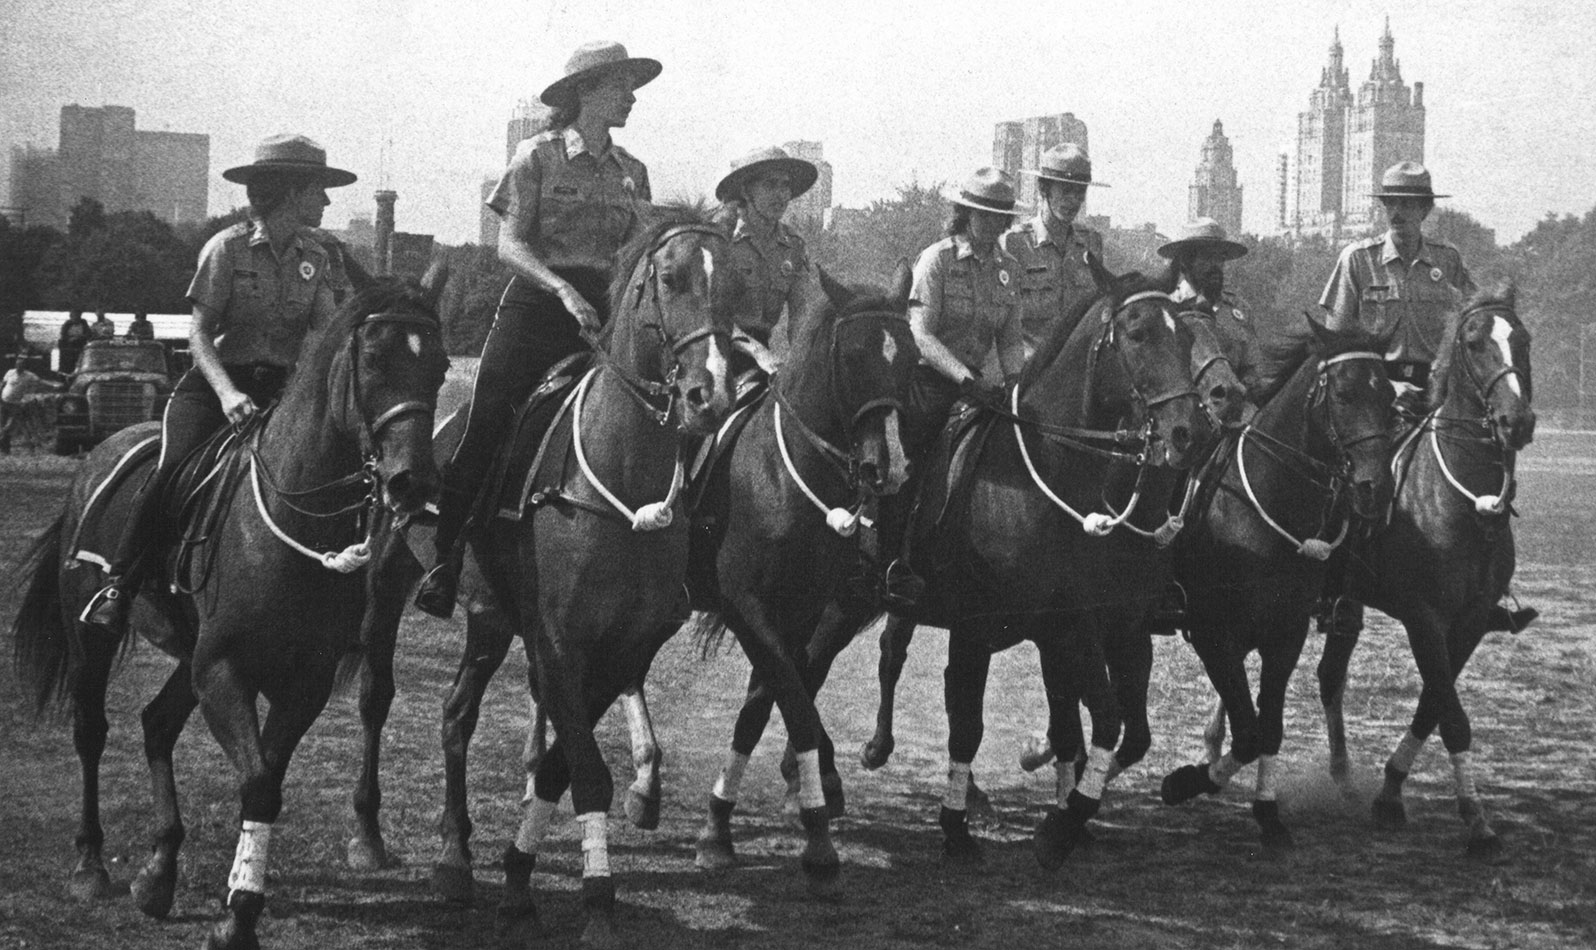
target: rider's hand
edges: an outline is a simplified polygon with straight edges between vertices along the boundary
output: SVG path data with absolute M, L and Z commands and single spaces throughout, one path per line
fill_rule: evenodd
M 767 375 L 774 375 L 779 365 L 771 351 L 758 341 L 745 335 L 740 335 L 735 338 L 735 345 L 750 355 L 762 371 Z
M 584 334 L 591 336 L 598 334 L 602 327 L 599 316 L 593 306 L 567 282 L 557 291 L 557 295 L 563 305 L 577 320 Z
M 244 422 L 257 412 L 257 408 L 249 396 L 235 388 L 218 394 L 222 410 L 230 423 L 237 424 Z

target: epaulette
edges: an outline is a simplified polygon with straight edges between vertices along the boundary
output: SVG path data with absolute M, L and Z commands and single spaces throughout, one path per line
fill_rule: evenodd
M 1369 249 L 1383 245 L 1386 241 L 1386 236 L 1381 234 L 1362 239 L 1361 241 L 1354 242 L 1352 246 L 1365 249 Z

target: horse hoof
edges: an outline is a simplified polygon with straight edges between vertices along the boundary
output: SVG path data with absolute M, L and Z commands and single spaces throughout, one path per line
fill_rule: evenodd
M 349 840 L 346 851 L 346 864 L 352 870 L 362 872 L 374 872 L 398 866 L 401 862 L 387 852 L 385 845 L 380 837 L 372 838 L 362 835 L 356 835 Z
M 1470 859 L 1487 863 L 1497 863 L 1505 859 L 1505 849 L 1499 837 L 1494 832 L 1472 835 L 1467 844 L 1466 853 Z
M 601 916 L 589 917 L 580 938 L 580 946 L 594 950 L 619 950 L 623 945 L 617 932 L 612 918 Z
M 835 851 L 831 850 L 829 856 L 824 855 L 812 857 L 805 853 L 801 863 L 809 896 L 817 898 L 830 898 L 840 893 L 840 862 Z
M 724 835 L 716 834 L 707 829 L 696 841 L 696 851 L 695 864 L 699 869 L 707 871 L 722 871 L 735 867 L 737 863 L 735 851 L 729 832 Z
M 471 868 L 466 866 L 439 863 L 434 866 L 431 877 L 432 889 L 437 896 L 450 903 L 469 905 L 474 901 L 474 880 Z
M 979 842 L 968 832 L 968 812 L 951 810 L 944 805 L 939 816 L 939 823 L 944 833 L 943 856 L 945 862 L 957 865 L 977 865 L 984 861 L 983 849 Z
M 1163 779 L 1160 792 L 1163 803 L 1170 806 L 1181 804 L 1203 794 L 1211 794 L 1220 791 L 1220 787 L 1210 779 L 1206 766 L 1195 764 L 1188 764 L 1168 773 Z
M 1390 830 L 1399 829 L 1405 826 L 1407 821 L 1403 802 L 1399 799 L 1376 798 L 1373 802 L 1371 808 L 1372 816 L 1377 827 Z
M 259 950 L 260 945 L 256 932 L 256 923 L 264 907 L 265 898 L 263 894 L 246 891 L 234 891 L 230 897 L 227 916 L 214 927 L 208 935 L 205 950 Z
M 895 747 L 895 742 L 891 737 L 884 739 L 872 738 L 865 743 L 861 750 L 860 761 L 863 768 L 872 771 L 877 770 L 886 765 Z
M 1073 819 L 1067 810 L 1055 808 L 1048 813 L 1038 825 L 1033 836 L 1033 850 L 1039 865 L 1047 871 L 1056 871 L 1064 865 L 1069 855 L 1089 837 L 1084 824 Z
M 1022 749 L 1019 761 L 1021 768 L 1027 772 L 1033 772 L 1052 761 L 1055 756 L 1049 740 L 1046 735 L 1033 735 L 1025 744 Z
M 92 901 L 112 897 L 113 891 L 108 873 L 102 868 L 74 870 L 69 883 L 69 892 L 73 898 L 82 901 Z
M 130 886 L 130 895 L 141 912 L 153 918 L 164 919 L 170 912 L 175 898 L 175 875 L 167 875 L 145 868 L 136 875 Z
M 990 817 L 995 816 L 995 810 L 990 798 L 986 792 L 977 785 L 972 774 L 967 790 L 966 799 L 967 810 L 969 814 Z
M 651 831 L 658 828 L 661 812 L 661 801 L 659 795 L 648 796 L 634 789 L 629 789 L 625 804 L 625 810 L 628 820 L 638 829 Z

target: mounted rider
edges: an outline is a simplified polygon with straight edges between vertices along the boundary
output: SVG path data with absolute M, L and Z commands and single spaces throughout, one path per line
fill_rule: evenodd
M 1007 173 L 985 166 L 977 170 L 949 200 L 954 208 L 944 238 L 926 248 L 915 262 L 908 312 L 920 359 L 904 421 L 904 444 L 911 466 L 911 484 L 896 497 L 912 503 L 918 478 L 913 476 L 924 464 L 953 407 L 961 398 L 980 404 L 1001 403 L 1006 387 L 1019 377 L 1026 359 L 1018 290 L 1020 264 L 998 241 L 1015 217 L 1029 211 L 1016 201 L 1014 185 Z M 884 580 L 886 603 L 895 608 L 908 608 L 918 601 L 925 582 L 909 566 L 907 510 L 900 510 L 901 517 L 883 517 L 880 550 L 901 552 L 887 567 Z M 1001 379 L 984 378 L 981 370 L 995 352 Z
M 251 218 L 217 233 L 205 245 L 187 295 L 194 307 L 189 339 L 194 364 L 174 388 L 162 419 L 160 456 L 154 475 L 140 493 L 108 570 L 108 584 L 89 601 L 80 619 L 119 632 L 125 624 L 131 602 L 155 552 L 150 546 L 163 534 L 165 485 L 187 456 L 227 424 L 241 424 L 277 399 L 309 333 L 326 325 L 335 314 L 343 270 L 333 267 L 323 232 L 317 231 L 328 200 L 326 189 L 356 182 L 353 172 L 327 166 L 325 149 L 302 135 L 275 135 L 260 142 L 253 163 L 224 170 L 223 178 L 246 186 Z
M 1037 169 L 1023 169 L 1021 173 L 1036 177 L 1042 206 L 1036 215 L 1016 225 L 999 239 L 1004 251 L 1019 262 L 1018 292 L 1026 360 L 1052 332 L 1053 324 L 1071 312 L 1081 300 L 1097 296 L 1098 289 L 1086 259 L 1087 254 L 1103 259 L 1103 238 L 1099 232 L 1076 223 L 1090 187 L 1110 187 L 1092 179 L 1092 164 L 1084 149 L 1073 143 L 1063 143 L 1043 152 Z
M 1238 306 L 1234 295 L 1225 289 L 1224 264 L 1249 254 L 1247 246 L 1229 238 L 1222 226 L 1210 217 L 1201 217 L 1183 226 L 1176 238 L 1158 247 L 1158 254 L 1170 261 L 1178 279 L 1171 296 L 1185 312 L 1197 313 L 1208 319 L 1235 374 L 1252 392 L 1256 392 L 1258 381 L 1257 329 L 1254 323 Z
M 635 99 L 634 90 L 658 77 L 663 67 L 654 59 L 631 57 L 620 43 L 599 40 L 579 47 L 567 61 L 564 75 L 542 91 L 540 100 L 553 108 L 548 130 L 521 143 L 486 205 L 501 217 L 498 257 L 513 271 L 485 341 L 463 433 L 451 460 L 443 466 L 435 565 L 424 578 L 415 599 L 419 609 L 444 618 L 453 612 L 462 551 L 460 540 L 482 480 L 517 407 L 555 363 L 588 347 L 583 338 L 599 333 L 606 319 L 609 270 L 617 250 L 639 231 L 652 197 L 647 167 L 611 139 L 610 129 L 626 126 Z

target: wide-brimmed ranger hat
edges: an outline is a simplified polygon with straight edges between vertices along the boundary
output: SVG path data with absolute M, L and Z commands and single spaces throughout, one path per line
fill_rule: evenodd
M 1433 193 L 1430 173 L 1422 164 L 1410 161 L 1404 161 L 1393 165 L 1384 172 L 1378 189 L 1370 193 L 1370 197 L 1383 198 L 1397 198 L 1412 197 L 1436 199 L 1450 197 L 1450 195 Z
M 662 63 L 650 58 L 630 57 L 624 45 L 613 41 L 594 41 L 580 46 L 567 61 L 564 76 L 544 89 L 540 96 L 541 102 L 554 107 L 571 104 L 575 92 L 582 84 L 616 72 L 629 73 L 633 78 L 633 88 L 641 87 L 658 76 L 662 70 Z
M 1014 185 L 1009 175 L 998 169 L 990 167 L 979 168 L 963 185 L 957 193 L 946 196 L 952 203 L 980 210 L 1010 215 L 1028 214 L 1031 209 L 1016 200 Z
M 1183 226 L 1175 239 L 1164 244 L 1158 248 L 1158 254 L 1167 259 L 1174 259 L 1183 253 L 1204 252 L 1216 255 L 1225 261 L 1237 259 L 1250 253 L 1246 246 L 1228 238 L 1224 228 L 1211 218 L 1201 217 Z
M 753 151 L 733 161 L 730 172 L 721 179 L 715 190 L 715 197 L 724 202 L 740 198 L 746 185 L 761 178 L 776 174 L 785 174 L 791 183 L 793 199 L 812 188 L 820 173 L 816 165 L 805 160 L 791 157 L 780 147 L 770 147 Z
M 225 170 L 222 174 L 227 181 L 248 185 L 253 178 L 265 172 L 298 174 L 317 181 L 325 187 L 339 187 L 354 183 L 358 179 L 354 173 L 327 165 L 325 148 L 307 137 L 295 134 L 282 134 L 264 138 L 255 149 L 255 162 Z
M 1038 168 L 1021 170 L 1026 174 L 1046 180 L 1097 187 L 1111 187 L 1105 183 L 1093 181 L 1091 162 L 1085 150 L 1075 143 L 1063 143 L 1045 151 L 1040 158 Z

